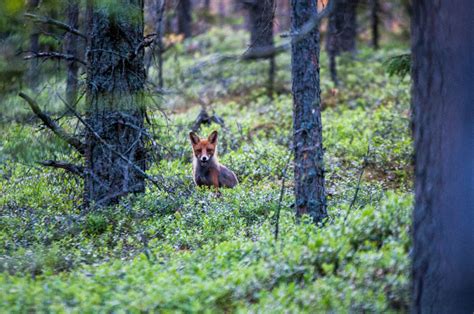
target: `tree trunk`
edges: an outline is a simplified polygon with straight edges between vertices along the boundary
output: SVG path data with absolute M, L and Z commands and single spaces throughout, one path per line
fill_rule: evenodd
M 273 47 L 273 29 L 274 7 L 274 0 L 264 0 L 260 1 L 243 1 L 243 2 L 249 13 L 250 38 L 249 53 L 252 51 L 256 51 L 260 48 L 264 48 Z
M 249 13 L 249 24 L 251 37 L 248 51 L 246 52 L 246 56 L 250 58 L 254 55 L 274 48 L 273 27 L 275 8 L 275 4 L 274 0 L 267 0 L 257 1 L 245 0 L 247 1 L 242 1 Z M 275 61 L 275 57 L 273 54 L 272 54 L 264 59 L 269 59 L 269 67 L 267 89 L 267 95 L 273 99 L 275 74 L 276 66 Z
M 338 53 L 337 42 L 337 34 L 336 21 L 335 23 L 336 17 L 336 13 L 332 13 L 329 18 L 328 28 L 326 38 L 326 49 L 328 53 L 329 65 L 330 75 L 333 82 L 335 86 L 339 86 L 339 82 L 337 72 L 337 66 L 336 57 Z M 335 5 L 334 9 L 337 7 Z M 332 1 L 338 1 L 334 0 Z
M 179 0 L 177 11 L 178 11 L 178 31 L 179 33 L 184 35 L 184 38 L 188 38 L 192 36 L 192 7 L 191 0 Z
M 378 18 L 379 6 L 379 0 L 371 0 L 371 18 L 372 38 L 372 45 L 374 49 L 378 49 L 379 47 L 379 32 L 378 28 L 379 22 Z
M 358 0 L 335 0 L 335 5 L 329 21 L 329 27 L 332 31 L 328 33 L 328 40 L 332 40 L 334 43 L 336 56 L 343 52 L 354 52 L 356 48 L 357 25 L 356 12 Z
M 165 0 L 155 0 L 150 8 L 153 12 L 152 24 L 154 25 L 155 29 L 156 36 L 150 50 L 149 49 L 145 57 L 146 59 L 146 69 L 147 77 L 153 60 L 156 54 L 158 64 L 158 85 L 161 90 L 164 84 L 163 79 L 163 53 L 164 47 L 163 42 L 165 18 L 165 12 L 167 1 Z
M 116 203 L 120 197 L 131 193 L 144 192 L 145 184 L 143 175 L 146 165 L 146 152 L 144 146 L 143 96 L 145 76 L 143 49 L 138 48 L 142 45 L 144 24 L 143 17 L 143 0 L 120 0 L 117 4 L 118 10 L 108 4 L 108 0 L 96 0 L 93 5 L 91 18 L 92 26 L 88 52 L 87 81 L 87 120 L 88 127 L 86 137 L 85 202 L 101 206 Z
M 34 90 L 38 84 L 38 59 L 33 57 L 30 61 L 29 67 L 27 73 L 27 83 L 30 88 Z M 39 52 L 39 33 L 32 27 L 30 36 L 29 41 L 29 52 L 34 55 Z M 38 7 L 40 0 L 28 0 L 27 7 L 29 12 L 34 11 Z
M 412 38 L 413 74 L 413 99 L 415 155 L 415 203 L 413 229 L 413 267 L 412 271 L 413 287 L 413 313 L 473 313 L 474 309 L 474 141 L 474 98 L 473 81 L 474 65 L 472 57 L 474 53 L 474 2 L 470 0 L 458 1 L 454 4 L 446 1 L 433 2 L 426 0 L 413 1 Z
M 66 95 L 66 99 L 69 104 L 74 107 L 76 103 L 78 87 L 78 72 L 79 68 L 77 63 L 73 61 L 69 61 L 67 64 L 67 72 Z M 79 0 L 69 0 L 67 8 L 67 24 L 71 26 L 76 29 L 79 29 Z M 65 54 L 74 56 L 78 58 L 78 38 L 74 35 L 68 32 L 65 37 Z
M 164 29 L 164 16 L 166 5 L 166 0 L 158 0 L 158 5 L 157 9 L 158 13 L 158 20 L 156 25 L 157 29 L 156 31 L 157 35 L 156 41 L 156 45 L 158 49 L 158 85 L 162 90 L 164 86 L 163 73 L 163 63 L 164 65 L 163 59 L 164 47 L 163 43 Z
M 335 2 L 334 9 L 330 16 L 328 26 L 328 30 L 326 38 L 326 47 L 329 58 L 329 66 L 332 80 L 337 87 L 339 84 L 337 72 L 337 65 L 336 56 L 343 52 L 355 52 L 356 48 L 357 27 L 356 18 L 356 11 L 358 0 L 334 0 Z
M 294 131 L 296 212 L 298 216 L 309 214 L 315 222 L 320 222 L 327 216 L 324 180 L 321 111 L 320 95 L 319 54 L 319 30 L 316 26 L 306 37 L 297 42 L 293 42 L 291 51 L 292 59 L 292 85 L 294 118 L 293 116 Z M 292 32 L 298 31 L 317 11 L 317 4 L 316 0 L 307 1 L 291 0 L 291 20 Z

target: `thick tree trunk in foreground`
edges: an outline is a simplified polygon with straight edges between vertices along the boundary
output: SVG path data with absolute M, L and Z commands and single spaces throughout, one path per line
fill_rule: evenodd
M 188 38 L 192 36 L 192 5 L 191 0 L 177 0 L 179 1 L 177 9 L 178 13 L 178 33 L 183 34 L 185 38 Z
M 143 173 L 145 169 L 146 154 L 144 146 L 143 95 L 145 77 L 143 49 L 139 48 L 143 40 L 143 0 L 119 0 L 116 6 L 111 7 L 106 0 L 96 0 L 93 7 L 91 33 L 89 46 L 87 74 L 87 123 L 94 131 L 88 129 L 86 137 L 85 202 L 102 206 L 114 203 L 122 196 L 130 193 L 143 192 L 145 188 Z
M 318 223 L 327 216 L 324 180 L 321 111 L 319 79 L 319 30 L 316 26 L 305 38 L 292 44 L 292 84 L 294 119 L 295 182 L 296 212 L 298 216 L 309 214 Z M 306 1 L 292 0 L 292 13 L 291 17 L 292 31 L 298 31 L 317 11 L 316 0 Z
M 66 96 L 67 103 L 74 107 L 77 97 L 78 85 L 78 72 L 79 68 L 77 63 L 73 61 L 67 61 L 67 73 Z M 67 24 L 71 26 L 76 29 L 79 29 L 79 0 L 70 0 L 67 7 Z M 68 32 L 65 37 L 65 54 L 74 56 L 78 58 L 78 40 L 80 40 L 78 37 Z
M 412 37 L 413 71 L 413 99 L 415 148 L 416 152 L 415 203 L 413 230 L 413 313 L 474 313 L 474 125 L 474 93 L 473 84 L 474 64 L 473 60 L 474 50 L 474 2 L 470 0 L 460 0 L 453 3 L 446 1 L 439 1 L 435 4 L 431 1 L 419 0 L 413 2 Z

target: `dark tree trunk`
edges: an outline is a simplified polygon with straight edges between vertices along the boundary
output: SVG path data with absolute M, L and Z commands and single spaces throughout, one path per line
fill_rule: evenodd
M 319 53 L 319 30 L 316 26 L 305 38 L 292 44 L 292 84 L 294 119 L 295 178 L 296 216 L 309 214 L 315 222 L 319 222 L 327 216 L 324 179 L 321 110 L 320 96 Z M 293 33 L 297 31 L 317 12 L 317 4 L 316 0 L 307 1 L 291 0 L 292 7 L 291 23 Z
M 32 58 L 27 72 L 27 82 L 28 86 L 32 89 L 36 89 L 38 82 L 38 58 Z M 29 41 L 29 53 L 33 55 L 39 52 L 39 33 L 32 27 L 30 36 Z M 35 10 L 38 6 L 40 1 L 38 0 L 28 0 L 27 9 L 31 12 Z
M 179 33 L 184 35 L 185 38 L 188 38 L 192 36 L 192 5 L 191 0 L 177 0 L 179 1 L 177 10 L 178 12 L 178 31 Z
M 158 0 L 158 4 L 157 11 L 158 18 L 156 26 L 157 27 L 156 32 L 157 33 L 156 44 L 158 51 L 158 84 L 161 89 L 164 87 L 163 72 L 163 59 L 164 47 L 163 43 L 164 27 L 164 16 L 166 5 L 166 0 Z
M 96 0 L 93 7 L 90 42 L 88 51 L 87 82 L 87 125 L 94 130 L 88 129 L 86 135 L 85 202 L 101 206 L 115 203 L 120 197 L 130 193 L 143 192 L 145 188 L 144 175 L 146 156 L 144 145 L 143 94 L 145 77 L 143 49 L 139 49 L 143 39 L 143 0 L 120 0 L 117 4 L 121 9 L 116 11 L 103 0 Z
M 408 14 L 411 18 L 413 13 L 412 10 L 412 5 L 411 0 L 402 0 L 402 3 L 404 7 L 407 14 Z
M 371 0 L 371 18 L 372 38 L 372 45 L 374 49 L 378 49 L 379 47 L 379 28 L 378 30 L 379 23 L 378 17 L 379 7 L 379 0 Z
M 155 0 L 152 5 L 153 15 L 153 22 L 155 29 L 156 36 L 152 45 L 146 56 L 146 70 L 147 74 L 151 65 L 154 57 L 156 56 L 158 64 L 158 85 L 161 90 L 164 86 L 163 77 L 163 58 L 164 46 L 163 42 L 165 18 L 165 13 L 167 2 L 166 0 Z
M 328 38 L 335 37 L 330 39 L 334 42 L 336 55 L 337 55 L 343 52 L 354 52 L 356 49 L 357 25 L 356 12 L 358 0 L 335 0 L 335 5 L 329 20 L 329 27 L 333 31 L 328 33 Z
M 433 2 L 426 0 L 413 1 L 412 37 L 414 134 L 416 155 L 415 162 L 415 203 L 413 229 L 413 313 L 474 313 L 474 113 L 473 64 L 474 46 L 474 2 L 470 0 L 452 2 L 444 1 Z
M 249 53 L 253 51 L 258 51 L 259 48 L 267 48 L 273 46 L 273 29 L 274 7 L 274 0 L 263 0 L 259 1 L 245 0 L 243 2 L 249 13 L 250 38 Z
M 331 77 L 336 86 L 339 84 L 337 73 L 337 69 L 336 56 L 343 52 L 355 52 L 356 48 L 357 26 L 356 12 L 358 0 L 332 0 L 335 1 L 334 7 L 329 19 L 327 36 L 326 37 L 326 47 L 329 57 Z
M 67 61 L 67 73 L 66 96 L 66 100 L 71 106 L 75 106 L 76 101 L 77 97 L 78 85 L 78 72 L 79 68 L 77 63 L 73 61 Z M 69 0 L 67 8 L 67 23 L 75 29 L 79 29 L 79 0 Z M 68 32 L 65 37 L 65 54 L 74 56 L 78 58 L 78 37 Z
M 246 0 L 242 1 L 249 13 L 250 41 L 249 48 L 245 55 L 251 58 L 253 55 L 257 55 L 274 47 L 273 27 L 275 8 L 275 4 L 274 0 L 265 0 L 259 1 Z M 267 86 L 267 95 L 271 98 L 273 98 L 275 74 L 275 56 L 272 53 L 264 58 L 269 59 L 269 74 Z
M 210 10 L 210 5 L 211 1 L 209 0 L 204 0 L 204 9 L 209 12 Z
M 336 39 L 337 41 L 337 32 L 335 20 L 336 16 L 333 12 L 329 18 L 328 29 L 326 39 L 326 48 L 328 53 L 329 61 L 329 65 L 330 75 L 333 82 L 335 86 L 339 86 L 339 82 L 337 72 L 337 66 L 336 57 L 338 53 L 337 44 Z M 338 0 L 333 0 L 336 1 Z

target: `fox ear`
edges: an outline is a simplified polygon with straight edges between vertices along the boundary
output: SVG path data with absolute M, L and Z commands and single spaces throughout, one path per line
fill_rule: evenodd
M 192 132 L 190 132 L 189 135 L 190 139 L 192 144 L 194 145 L 198 143 L 199 143 L 200 139 L 198 135 L 196 133 Z
M 211 144 L 215 144 L 217 141 L 218 136 L 218 132 L 216 131 L 214 131 L 209 135 L 208 140 Z

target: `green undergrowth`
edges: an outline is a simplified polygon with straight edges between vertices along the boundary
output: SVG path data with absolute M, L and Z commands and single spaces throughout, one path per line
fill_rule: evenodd
M 326 180 L 329 218 L 323 225 L 315 226 L 306 220 L 296 222 L 294 217 L 292 164 L 287 165 L 291 145 L 292 104 L 288 53 L 279 55 L 275 98 L 271 101 L 265 94 L 267 62 L 236 62 L 211 64 L 209 60 L 245 49 L 245 33 L 226 36 L 226 30 L 217 30 L 177 45 L 165 54 L 165 96 L 153 99 L 164 109 L 166 116 L 153 105 L 148 112 L 151 156 L 148 173 L 160 178 L 161 187 L 149 185 L 144 195 L 130 196 L 114 207 L 85 211 L 82 207 L 82 181 L 59 170 L 44 169 L 36 161 L 55 159 L 79 163 L 80 159 L 66 145 L 44 130 L 22 109 L 5 111 L 0 148 L 0 303 L 1 312 L 225 312 L 406 312 L 409 300 L 408 296 L 412 169 L 412 151 L 409 127 L 409 81 L 390 77 L 385 72 L 384 60 L 398 52 L 393 49 L 376 51 L 362 47 L 356 57 L 342 56 L 339 61 L 341 86 L 335 89 L 323 65 L 321 69 Z M 218 129 L 220 161 L 236 172 L 241 184 L 233 190 L 223 190 L 220 198 L 207 189 L 194 187 L 191 175 L 191 149 L 187 134 L 204 101 L 210 113 L 223 119 L 226 126 L 203 126 L 199 133 L 204 136 Z M 37 99 L 47 112 L 60 116 L 64 110 L 55 92 L 44 90 Z M 81 130 L 74 118 L 67 115 L 58 121 L 67 129 L 80 134 Z M 278 208 L 281 212 L 279 239 L 275 240 L 275 218 Z M 282 176 L 287 179 L 281 204 Z M 15 98 L 8 98 L 8 104 L 23 105 Z M 323 51 L 321 65 L 328 61 Z M 151 78 L 156 74 L 152 67 Z

